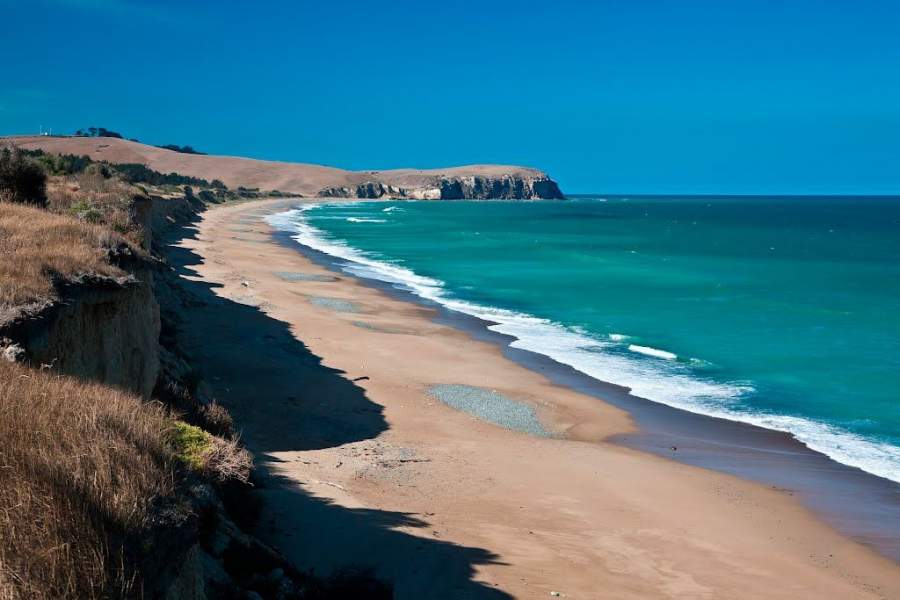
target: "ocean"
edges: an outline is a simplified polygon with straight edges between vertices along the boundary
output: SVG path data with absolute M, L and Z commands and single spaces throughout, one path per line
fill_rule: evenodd
M 686 410 L 791 433 L 801 442 L 837 461 L 900 483 L 900 199 L 854 197 L 608 197 L 536 202 L 495 201 L 375 202 L 307 205 L 269 219 L 302 244 L 338 259 L 347 273 L 392 284 L 444 307 L 489 321 L 491 330 L 511 336 L 515 347 L 542 354 L 598 380 L 628 387 L 634 395 Z

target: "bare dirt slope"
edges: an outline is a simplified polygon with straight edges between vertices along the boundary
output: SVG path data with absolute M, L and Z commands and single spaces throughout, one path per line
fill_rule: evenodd
M 87 155 L 96 160 L 105 160 L 112 163 L 140 163 L 163 173 L 175 172 L 210 180 L 219 179 L 231 188 L 244 187 L 295 193 L 306 196 L 316 196 L 323 190 L 345 188 L 352 194 L 361 185 L 373 182 L 405 189 L 433 189 L 440 186 L 440 180 L 471 178 L 482 178 L 489 181 L 504 179 L 551 181 L 544 172 L 534 169 L 514 166 L 492 165 L 479 165 L 427 170 L 403 169 L 380 171 L 351 171 L 311 164 L 267 161 L 236 157 L 186 154 L 117 138 L 57 137 L 33 137 L 4 138 L 26 149 L 39 149 L 54 153 Z

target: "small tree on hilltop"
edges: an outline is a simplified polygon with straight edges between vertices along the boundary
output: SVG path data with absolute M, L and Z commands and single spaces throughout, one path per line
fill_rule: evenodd
M 12 151 L 7 147 L 0 152 L 0 197 L 13 202 L 32 204 L 45 207 L 47 203 L 46 188 L 47 176 L 41 164 L 27 156 L 19 149 Z

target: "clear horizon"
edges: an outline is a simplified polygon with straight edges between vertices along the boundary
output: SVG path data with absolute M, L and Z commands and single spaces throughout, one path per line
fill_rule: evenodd
M 546 170 L 568 195 L 597 193 L 773 195 L 900 195 L 900 48 L 895 35 L 900 6 L 889 2 L 849 3 L 800 0 L 782 5 L 745 1 L 559 3 L 535 8 L 507 2 L 433 6 L 401 1 L 377 10 L 367 3 L 310 4 L 189 2 L 125 0 L 36 0 L 27 4 L 0 0 L 9 35 L 1 53 L 7 67 L 0 93 L 0 134 L 36 133 L 41 125 L 60 134 L 98 125 L 148 143 L 190 145 L 206 153 L 331 165 L 348 169 L 429 168 L 478 163 L 518 164 Z

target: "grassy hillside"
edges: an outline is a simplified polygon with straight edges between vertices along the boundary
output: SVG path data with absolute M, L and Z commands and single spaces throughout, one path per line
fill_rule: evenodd
M 320 165 L 259 160 L 238 157 L 191 154 L 148 145 L 129 140 L 107 137 L 57 137 L 36 136 L 6 139 L 26 149 L 41 149 L 48 153 L 86 155 L 97 161 L 106 161 L 110 163 L 140 163 L 162 173 L 176 172 L 208 180 L 219 179 L 233 189 L 240 187 L 282 191 L 307 196 L 316 196 L 322 189 L 343 186 L 354 187 L 365 182 L 378 181 L 387 184 L 407 187 L 430 186 L 429 180 L 440 176 L 453 177 L 477 176 L 486 177 L 521 176 L 526 177 L 546 175 L 537 169 L 506 165 L 474 165 L 436 169 L 405 169 L 353 171 Z
M 218 202 L 233 196 L 220 182 L 202 182 L 196 197 L 184 181 L 198 182 L 175 173 L 162 174 L 142 166 L 121 168 L 76 155 L 60 156 L 0 150 L 0 478 L 0 600 L 101 599 L 165 597 L 191 597 L 288 599 L 391 598 L 391 586 L 360 571 L 346 571 L 324 580 L 299 570 L 242 528 L 253 526 L 259 507 L 249 482 L 252 459 L 237 441 L 230 415 L 210 397 L 198 398 L 199 376 L 170 335 L 176 324 L 168 322 L 169 338 L 161 345 L 157 299 L 177 297 L 177 276 L 161 266 L 149 278 L 147 266 L 166 257 L 150 255 L 153 222 L 165 227 L 174 213 L 189 219 L 205 199 Z M 129 387 L 148 364 L 165 363 L 149 375 L 156 398 L 151 403 L 121 389 L 58 374 L 65 371 Z M 109 279 L 124 281 L 133 271 L 147 282 L 167 279 L 163 294 L 146 285 L 147 294 L 123 296 L 131 286 L 109 285 Z M 61 330 L 63 340 L 37 369 L 13 361 L 33 357 L 35 348 Z M 132 355 L 140 373 L 114 363 L 121 356 Z M 146 342 L 118 351 L 120 341 L 146 338 Z M 21 333 L 36 323 L 47 327 L 37 336 Z M 62 325 L 51 316 L 64 310 L 71 317 Z M 99 288 L 104 289 L 100 302 L 84 300 Z M 61 365 L 71 357 L 79 368 L 66 371 Z M 106 326 L 108 337 L 88 338 Z M 85 367 L 82 361 L 100 365 L 99 370 Z
M 109 262 L 110 253 L 116 248 L 127 244 L 121 235 L 99 224 L 93 224 L 71 216 L 57 214 L 35 207 L 0 200 L 0 305 L 0 323 L 17 315 L 21 309 L 48 303 L 57 299 L 55 282 L 89 276 L 123 277 L 126 273 Z
M 221 438 L 183 422 L 160 402 L 147 403 L 131 393 L 9 361 L 18 353 L 0 353 L 0 600 L 124 598 L 145 596 L 145 584 L 157 585 L 157 572 L 197 539 L 179 539 L 177 529 L 195 517 L 184 489 L 188 482 L 218 484 L 246 481 L 250 467 L 249 455 L 232 439 Z M 53 166 L 19 153 L 0 168 L 0 350 L 18 348 L 3 338 L 3 324 L 27 312 L 38 316 L 42 308 L 63 299 L 65 284 L 88 283 L 99 278 L 126 279 L 129 266 L 148 259 L 139 244 L 145 232 L 135 217 L 134 202 L 148 192 L 165 193 L 163 188 L 138 188 L 119 174 L 88 160 L 67 164 L 68 172 L 46 176 Z M 19 186 L 18 172 L 29 171 L 28 189 Z M 208 412 L 223 411 L 216 404 L 203 407 Z M 218 415 L 218 422 L 230 424 L 228 415 Z M 35 168 L 41 176 L 36 188 Z
M 137 568 L 145 556 L 142 540 L 148 540 L 153 505 L 174 495 L 177 463 L 172 444 L 173 422 L 159 405 L 141 403 L 136 397 L 100 385 L 84 383 L 0 360 L 0 470 L 4 474 L 0 491 L 0 599 L 93 598 L 126 596 L 141 585 Z

